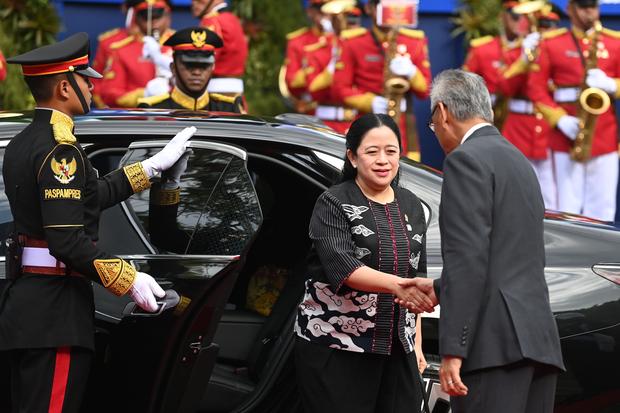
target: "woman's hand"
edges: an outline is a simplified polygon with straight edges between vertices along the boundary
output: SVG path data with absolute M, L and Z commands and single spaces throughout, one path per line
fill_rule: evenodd
M 396 303 L 409 309 L 409 311 L 417 313 L 424 312 L 432 312 L 436 303 L 434 301 L 426 292 L 419 288 L 418 284 L 422 279 L 412 278 L 414 279 L 404 279 L 397 277 L 392 293 L 396 296 L 395 301 Z
M 424 372 L 428 365 L 421 347 L 421 345 L 419 346 L 415 345 L 415 350 L 417 361 L 418 369 L 421 375 Z

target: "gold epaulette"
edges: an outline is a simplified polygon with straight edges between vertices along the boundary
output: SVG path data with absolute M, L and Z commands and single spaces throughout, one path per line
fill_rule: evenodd
M 470 47 L 474 48 L 477 47 L 490 43 L 495 38 L 492 36 L 489 35 L 485 36 L 473 39 L 470 42 Z
M 209 98 L 216 101 L 221 101 L 233 104 L 238 96 L 229 96 L 221 94 L 215 93 L 209 93 Z
M 110 49 L 114 50 L 119 49 L 129 44 L 133 41 L 134 41 L 134 35 L 130 35 L 120 40 L 115 42 L 110 45 Z
M 426 36 L 425 35 L 424 31 L 420 30 L 413 29 L 401 28 L 399 31 L 399 33 L 405 36 L 412 38 L 418 39 L 422 39 Z
M 161 102 L 169 98 L 170 94 L 169 93 L 165 93 L 165 94 L 153 96 L 139 98 L 138 101 L 138 105 L 142 104 L 146 104 L 150 106 L 152 106 Z
M 613 30 L 608 28 L 603 28 L 602 31 L 605 35 L 618 39 L 620 39 L 620 31 Z
M 341 39 L 347 40 L 353 38 L 358 37 L 366 33 L 368 29 L 361 27 L 357 28 L 354 28 L 345 30 L 340 34 Z
M 307 27 L 303 27 L 287 34 L 286 36 L 287 40 L 291 40 L 304 34 L 309 31 L 309 28 Z
M 98 36 L 98 40 L 99 42 L 103 41 L 108 38 L 118 33 L 121 29 L 119 28 L 114 28 L 103 33 Z
M 328 42 L 326 41 L 324 37 L 321 37 L 318 42 L 308 45 L 304 46 L 304 52 L 313 52 L 326 46 L 327 46 Z
M 560 28 L 558 29 L 547 31 L 542 33 L 542 38 L 545 39 L 551 39 L 559 36 L 569 31 L 565 28 Z

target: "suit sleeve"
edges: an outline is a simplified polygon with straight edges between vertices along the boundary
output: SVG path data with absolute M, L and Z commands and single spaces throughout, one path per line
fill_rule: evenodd
M 475 336 L 480 309 L 484 301 L 484 293 L 488 275 L 487 271 L 489 260 L 490 237 L 492 221 L 493 184 L 491 174 L 479 161 L 463 151 L 455 151 L 446 158 L 440 209 L 440 226 L 442 246 L 443 268 L 441 279 L 441 317 L 439 323 L 439 351 L 441 355 L 448 355 L 467 358 L 471 341 L 461 340 L 464 331 L 471 337 Z
M 335 97 L 346 105 L 366 113 L 372 112 L 372 100 L 376 95 L 371 92 L 364 93 L 359 91 L 354 84 L 354 76 L 356 64 L 357 64 L 352 42 L 346 40 L 342 45 L 342 50 L 340 59 L 336 64 L 332 90 Z
M 557 104 L 552 97 L 548 85 L 550 77 L 550 62 L 548 50 L 548 42 L 542 41 L 540 48 L 540 52 L 538 58 L 531 68 L 529 73 L 527 87 L 530 99 L 534 102 L 536 109 L 541 112 L 546 121 L 553 127 L 556 127 L 557 123 L 562 116 L 566 115 L 566 111 Z
M 111 172 L 102 178 L 97 180 L 98 188 L 98 197 L 101 211 L 123 201 L 135 193 L 140 192 L 149 187 L 149 180 L 146 173 L 142 167 L 141 163 L 136 163 Z
M 50 253 L 70 269 L 98 282 L 115 294 L 122 295 L 126 293 L 133 283 L 136 271 L 130 264 L 99 249 L 85 232 L 84 218 L 88 213 L 84 204 L 84 196 L 91 182 L 88 178 L 91 168 L 88 161 L 77 147 L 69 144 L 59 144 L 42 161 L 37 178 L 40 192 L 40 201 L 43 226 Z
M 326 191 L 318 199 L 311 218 L 309 232 L 310 237 L 313 242 L 322 265 L 332 288 L 337 293 L 344 284 L 345 280 L 358 268 L 365 265 L 355 257 L 355 246 L 346 216 L 338 200 Z

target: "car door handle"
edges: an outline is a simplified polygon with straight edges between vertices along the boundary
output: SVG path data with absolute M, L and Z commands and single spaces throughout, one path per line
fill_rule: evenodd
M 180 295 L 174 290 L 170 289 L 165 291 L 165 297 L 157 299 L 157 303 L 158 309 L 154 312 L 149 312 L 140 308 L 134 301 L 127 303 L 123 311 L 123 316 L 151 317 L 155 317 L 161 314 L 165 311 L 174 308 L 180 301 Z

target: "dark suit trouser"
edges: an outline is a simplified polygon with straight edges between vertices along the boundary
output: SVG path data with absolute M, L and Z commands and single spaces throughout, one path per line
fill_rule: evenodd
M 80 411 L 80 407 L 87 383 L 93 354 L 90 350 L 77 347 L 51 348 L 14 350 L 8 352 L 11 366 L 11 388 L 12 412 L 27 413 L 76 413 Z
M 468 388 L 468 395 L 463 397 L 451 397 L 452 413 L 552 413 L 553 409 L 558 371 L 556 367 L 533 362 L 527 360 L 505 366 L 474 371 L 462 374 L 462 380 Z

